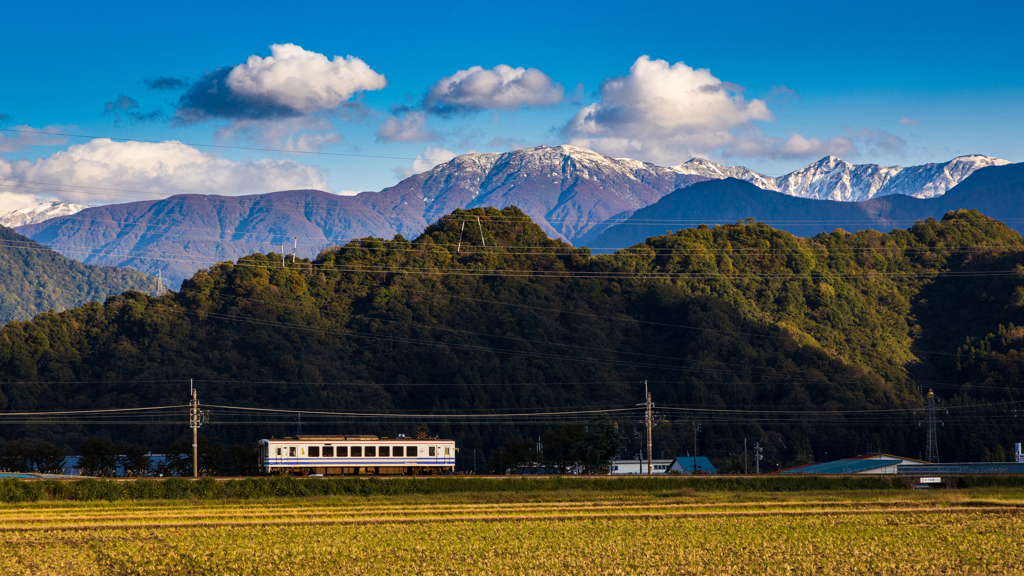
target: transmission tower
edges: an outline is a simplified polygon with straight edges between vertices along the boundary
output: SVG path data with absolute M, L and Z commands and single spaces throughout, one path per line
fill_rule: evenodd
M 939 463 L 939 455 L 937 441 L 937 424 L 945 424 L 937 419 L 934 393 L 930 388 L 927 397 L 928 406 L 927 418 L 918 425 L 927 423 L 927 438 L 926 445 L 925 460 L 932 463 Z

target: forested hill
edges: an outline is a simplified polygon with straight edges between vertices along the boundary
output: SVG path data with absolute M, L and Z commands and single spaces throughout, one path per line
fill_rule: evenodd
M 87 265 L 68 258 L 8 228 L 0 226 L 0 325 L 13 320 L 25 320 L 48 310 L 62 311 L 92 301 L 102 301 L 112 294 L 119 294 L 127 290 L 155 291 L 157 280 L 134 270 Z
M 641 400 L 646 379 L 665 422 L 656 428 L 655 450 L 682 456 L 692 445 L 689 420 L 702 421 L 701 451 L 723 466 L 742 466 L 743 438 L 765 438 L 767 466 L 881 450 L 915 457 L 924 448 L 920 414 L 873 411 L 920 407 L 920 386 L 935 388 L 951 412 L 940 434 L 944 460 L 985 458 L 1022 431 L 1019 420 L 1005 419 L 1006 402 L 1024 400 L 1017 373 L 1024 321 L 1024 245 L 1019 234 L 973 211 L 961 211 L 890 233 L 837 231 L 805 240 L 754 222 L 682 230 L 600 257 L 548 237 L 517 208 L 456 210 L 414 240 L 365 238 L 295 264 L 277 254 L 254 255 L 197 273 L 178 292 L 155 298 L 136 292 L 0 328 L 0 407 L 4 412 L 179 405 L 187 399 L 188 379 L 195 379 L 203 404 L 283 409 L 454 414 L 528 413 L 631 407 Z M 72 449 L 87 434 L 136 439 L 154 450 L 188 432 L 184 411 L 174 423 L 48 424 L 8 425 L 0 430 L 7 439 L 31 433 Z M 511 437 L 533 437 L 558 423 L 555 419 L 490 418 L 473 425 L 461 416 L 430 424 L 433 431 L 460 441 L 463 466 L 474 448 L 486 455 Z M 294 416 L 247 415 L 214 408 L 202 432 L 232 443 L 295 433 Z M 417 422 L 392 416 L 368 422 L 303 414 L 304 433 L 410 433 Z M 614 415 L 628 442 L 637 442 L 638 413 Z

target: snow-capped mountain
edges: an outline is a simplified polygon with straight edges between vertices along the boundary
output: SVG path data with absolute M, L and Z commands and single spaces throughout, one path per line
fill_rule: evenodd
M 86 206 L 54 201 L 41 203 L 35 206 L 13 211 L 0 213 L 0 225 L 11 228 L 45 221 L 56 217 L 72 215 L 86 208 Z
M 431 222 L 457 208 L 516 205 L 528 214 L 549 233 L 575 241 L 596 225 L 613 216 L 649 205 L 672 191 L 708 179 L 704 176 L 687 174 L 675 170 L 629 159 L 615 159 L 586 149 L 565 145 L 554 147 L 539 147 L 504 153 L 481 153 L 459 156 L 428 171 L 411 177 L 384 192 L 401 190 L 423 200 L 425 221 Z
M 1009 161 L 980 155 L 959 156 L 946 163 L 932 163 L 909 167 L 893 166 L 889 167 L 872 164 L 854 165 L 833 156 L 828 156 L 812 164 L 780 177 L 772 177 L 757 173 L 743 167 L 730 167 L 717 164 L 701 158 L 696 158 L 671 168 L 685 174 L 702 175 L 712 179 L 731 177 L 747 181 L 761 188 L 803 198 L 843 201 L 862 201 L 881 196 L 899 194 L 922 198 L 938 197 L 980 168 L 1005 165 Z

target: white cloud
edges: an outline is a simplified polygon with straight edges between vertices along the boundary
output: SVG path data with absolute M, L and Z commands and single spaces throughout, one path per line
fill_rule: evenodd
M 911 125 L 911 126 L 920 124 L 919 120 L 909 118 L 908 116 L 903 116 L 898 122 L 899 124 L 906 125 Z
M 826 140 L 794 134 L 785 140 L 767 136 L 752 122 L 774 120 L 764 100 L 744 98 L 742 87 L 720 80 L 707 69 L 694 69 L 682 62 L 673 64 L 641 55 L 633 64 L 628 75 L 609 79 L 601 84 L 599 101 L 579 110 L 563 129 L 571 144 L 591 148 L 612 156 L 628 156 L 665 165 L 678 163 L 692 157 L 736 156 L 786 158 L 801 158 L 852 152 L 856 149 L 849 137 L 837 137 Z M 772 97 L 795 98 L 795 91 L 778 85 L 771 92 Z
M 681 62 L 671 65 L 663 60 L 653 60 L 643 55 L 632 65 L 629 75 L 605 80 L 600 88 L 601 101 L 581 109 L 567 125 L 568 132 L 582 136 L 636 136 L 653 133 L 662 137 L 676 136 L 681 132 L 692 134 L 726 129 L 756 120 L 772 120 L 772 115 L 763 100 L 745 100 L 739 87 L 719 80 L 706 69 L 694 69 Z
M 334 132 L 334 126 L 330 121 L 322 117 L 310 116 L 300 116 L 287 118 L 252 120 L 237 120 L 214 132 L 214 140 L 220 143 L 237 142 L 248 142 L 258 146 L 292 151 L 309 152 L 317 152 L 327 146 L 341 142 L 345 136 Z
M 35 206 L 43 202 L 42 198 L 30 193 L 4 192 L 0 192 L 0 216 L 4 213 L 31 207 Z
M 564 89 L 560 84 L 554 83 L 548 75 L 534 68 L 514 68 L 503 64 L 490 69 L 474 66 L 466 70 L 461 70 L 450 76 L 442 78 L 429 89 L 423 103 L 424 109 L 431 113 L 444 114 L 473 112 L 486 109 L 513 110 L 528 106 L 535 107 L 555 105 L 564 100 Z
M 421 111 L 407 112 L 404 116 L 390 116 L 379 128 L 376 135 L 378 141 L 389 142 L 425 142 L 438 140 L 440 135 L 426 127 L 426 114 Z
M 737 134 L 720 149 L 723 157 L 768 158 L 779 160 L 796 160 L 810 158 L 818 158 L 831 155 L 836 156 L 849 156 L 857 154 L 857 147 L 850 137 L 835 137 L 826 140 L 816 137 L 807 138 L 800 134 L 794 133 L 785 139 L 765 135 L 758 127 L 748 126 L 737 130 Z
M 405 168 L 399 167 L 394 170 L 395 176 L 400 179 L 403 179 L 426 171 L 457 156 L 454 152 L 440 147 L 427 147 L 422 154 L 419 155 L 414 159 L 411 168 Z
M 335 108 L 346 102 L 357 92 L 382 89 L 388 85 L 385 76 L 374 71 L 362 60 L 351 55 L 345 57 L 335 56 L 331 61 L 323 54 L 305 50 L 299 46 L 290 43 L 271 45 L 271 56 L 264 58 L 257 55 L 250 56 L 245 64 L 235 66 L 227 76 L 225 82 L 231 93 L 244 100 L 284 107 L 306 114 Z
M 63 144 L 68 140 L 64 137 L 42 134 L 46 132 L 59 132 L 66 129 L 61 126 L 49 126 L 39 129 L 26 125 L 18 125 L 10 129 L 18 132 L 0 132 L 0 152 L 18 152 L 32 146 L 50 146 Z
M 99 204 L 160 198 L 181 193 L 235 195 L 308 188 L 327 190 L 327 179 L 322 169 L 287 160 L 231 161 L 208 154 L 176 141 L 155 143 L 135 142 L 115 142 L 108 139 L 97 139 L 34 161 L 25 160 L 11 161 L 0 159 L 0 177 L 17 180 L 48 184 L 47 196 L 75 203 Z

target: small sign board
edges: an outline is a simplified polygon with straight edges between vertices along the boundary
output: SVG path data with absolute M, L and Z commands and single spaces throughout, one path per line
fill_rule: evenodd
M 941 477 L 920 477 L 920 484 L 932 484 L 941 483 Z

